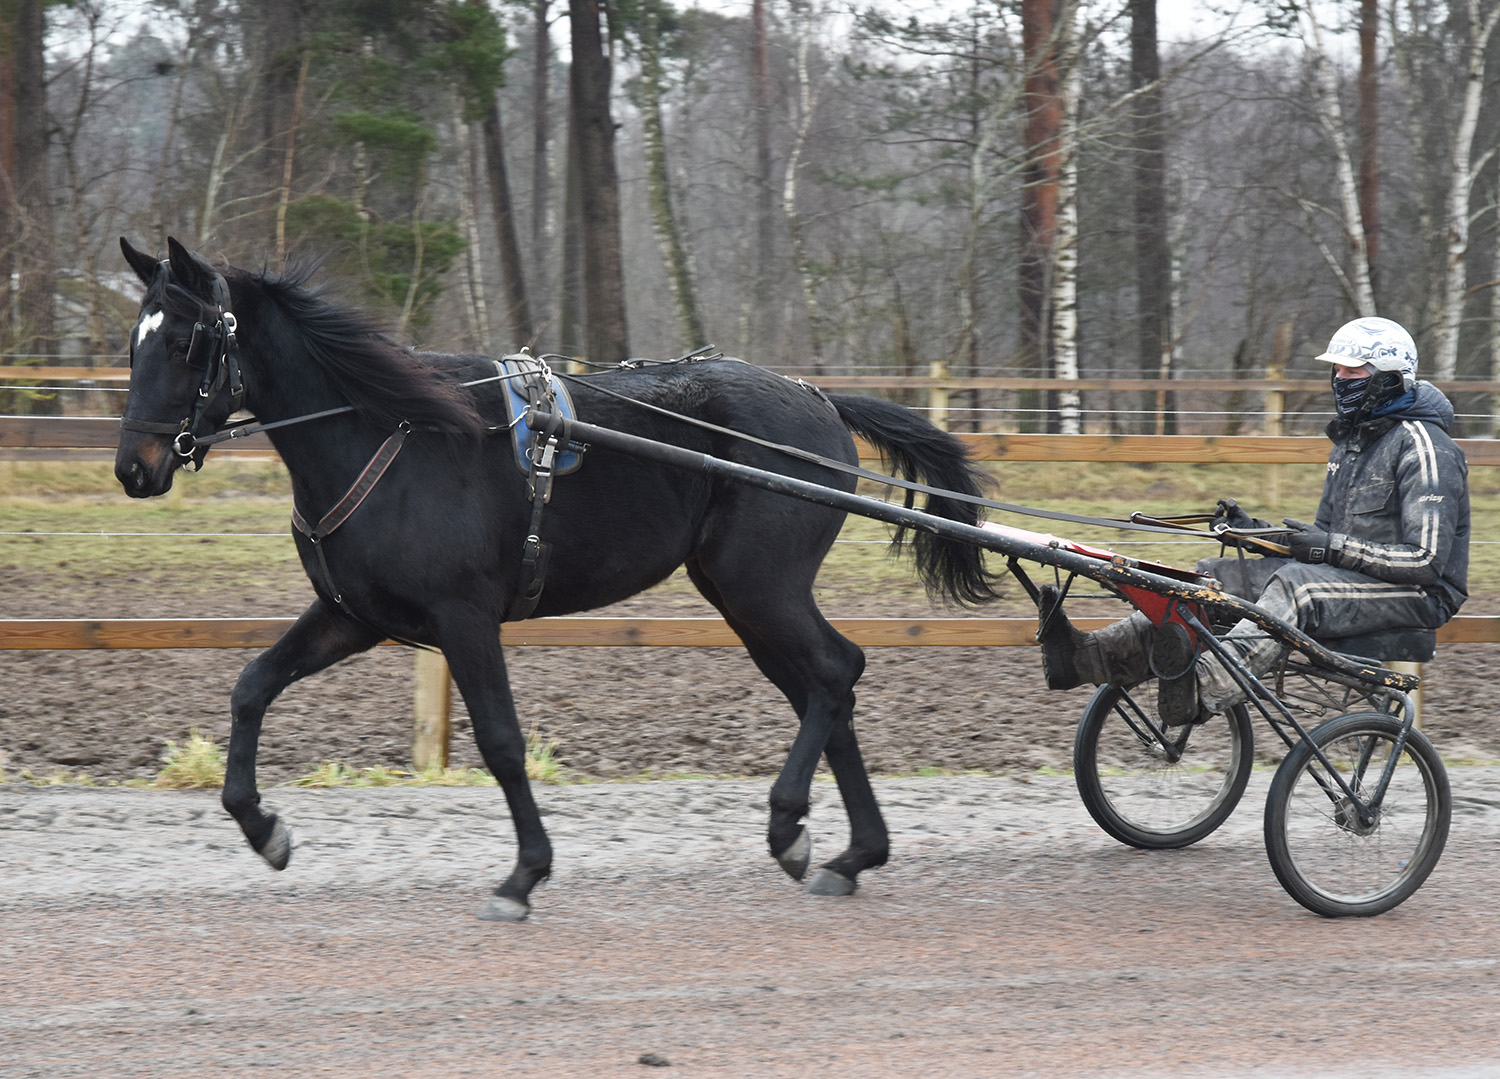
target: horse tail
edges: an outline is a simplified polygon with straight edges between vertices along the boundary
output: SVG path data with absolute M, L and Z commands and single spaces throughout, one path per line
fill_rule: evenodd
M 964 443 L 906 408 L 882 399 L 832 394 L 827 395 L 847 428 L 877 449 L 894 470 L 907 479 L 970 496 L 979 496 L 987 479 L 971 459 Z M 897 552 L 909 541 L 913 550 L 918 575 L 932 598 L 945 598 L 961 606 L 976 606 L 998 598 L 998 576 L 986 570 L 981 548 L 957 540 L 900 527 L 893 538 L 892 549 Z M 978 523 L 978 509 L 974 504 L 931 495 L 923 508 L 928 513 L 971 526 Z M 916 493 L 907 491 L 904 504 L 912 507 Z

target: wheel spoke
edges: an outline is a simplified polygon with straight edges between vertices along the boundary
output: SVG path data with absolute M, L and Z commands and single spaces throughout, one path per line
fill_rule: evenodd
M 1113 837 L 1133 846 L 1163 849 L 1188 845 L 1208 835 L 1226 819 L 1241 795 L 1251 767 L 1253 742 L 1247 714 L 1241 708 L 1198 725 L 1165 726 L 1155 717 L 1155 681 L 1127 691 L 1118 687 L 1102 687 L 1085 711 L 1075 743 L 1075 773 L 1081 797 L 1096 822 Z

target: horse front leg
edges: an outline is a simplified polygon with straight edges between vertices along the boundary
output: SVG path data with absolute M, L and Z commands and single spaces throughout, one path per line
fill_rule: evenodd
M 256 781 L 256 759 L 263 718 L 272 701 L 290 684 L 379 643 L 381 636 L 318 599 L 314 601 L 285 634 L 270 648 L 244 667 L 231 695 L 232 722 L 222 804 L 239 825 L 250 846 L 274 869 L 283 870 L 289 862 L 292 846 L 291 832 L 274 814 L 262 811 Z
M 481 920 L 514 922 L 523 920 L 530 914 L 530 892 L 551 873 L 552 848 L 534 799 L 526 769 L 526 745 L 510 690 L 497 619 L 470 606 L 456 607 L 437 613 L 439 639 L 452 675 L 469 711 L 476 745 L 486 765 L 503 790 L 511 814 L 518 847 L 514 869 L 476 913 Z

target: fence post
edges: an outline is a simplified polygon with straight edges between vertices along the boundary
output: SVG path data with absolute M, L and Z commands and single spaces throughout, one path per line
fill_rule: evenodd
M 414 674 L 414 728 L 412 753 L 414 770 L 423 771 L 433 768 L 445 770 L 449 767 L 451 727 L 451 679 L 445 657 L 439 652 L 419 649 L 415 651 Z
M 932 385 L 929 390 L 929 401 L 930 419 L 933 424 L 945 430 L 948 428 L 949 390 L 947 385 L 948 369 L 946 361 L 934 361 L 929 366 L 929 376 L 932 381 Z
M 1281 380 L 1284 376 L 1290 358 L 1293 324 L 1289 321 L 1278 323 L 1273 337 L 1271 361 L 1266 373 L 1268 380 Z M 1284 392 L 1278 388 L 1266 391 L 1264 432 L 1271 437 L 1283 435 Z M 1266 480 L 1269 509 L 1280 508 L 1282 469 L 1280 463 L 1267 466 Z

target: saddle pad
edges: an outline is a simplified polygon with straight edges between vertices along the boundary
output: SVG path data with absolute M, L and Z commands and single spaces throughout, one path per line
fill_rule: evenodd
M 517 467 L 524 473 L 530 473 L 530 445 L 537 432 L 523 419 L 533 398 L 538 400 L 551 395 L 551 410 L 569 420 L 577 417 L 569 392 L 555 374 L 550 374 L 550 382 L 545 391 L 542 385 L 544 365 L 524 358 L 507 358 L 499 363 L 502 373 L 509 376 L 504 382 L 507 415 Z M 574 471 L 582 464 L 582 454 L 576 450 L 563 448 L 555 460 L 554 475 L 563 475 Z

